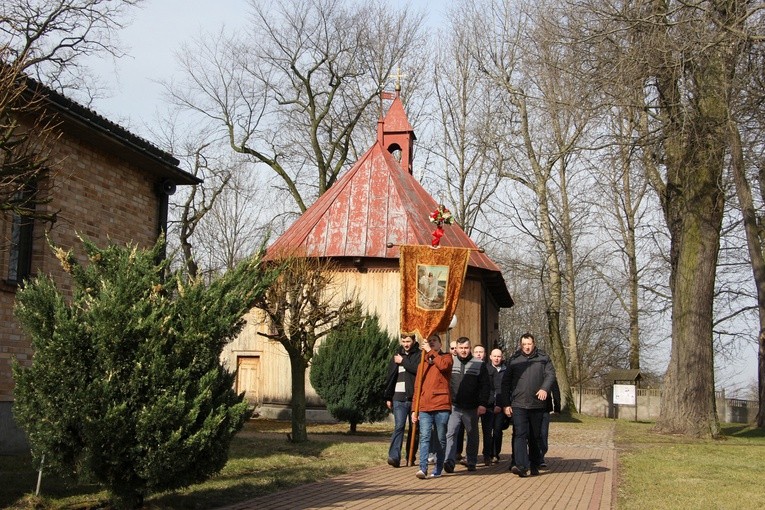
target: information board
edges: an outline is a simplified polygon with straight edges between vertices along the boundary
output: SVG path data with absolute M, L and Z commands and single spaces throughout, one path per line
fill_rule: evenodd
M 636 386 L 634 385 L 614 384 L 613 389 L 613 403 L 620 405 L 636 405 Z

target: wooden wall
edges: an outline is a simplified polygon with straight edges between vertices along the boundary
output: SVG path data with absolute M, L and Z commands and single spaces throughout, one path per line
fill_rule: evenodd
M 229 370 L 236 370 L 238 357 L 260 357 L 260 386 L 257 392 L 261 400 L 252 404 L 269 405 L 280 405 L 289 404 L 291 397 L 291 375 L 289 358 L 281 344 L 258 335 L 258 331 L 269 331 L 263 313 L 255 309 L 246 316 L 247 322 L 242 332 L 233 342 L 226 346 L 222 354 L 222 360 Z M 400 278 L 398 268 L 369 268 L 363 271 L 352 269 L 337 272 L 333 283 L 338 286 L 340 297 L 355 295 L 369 312 L 378 314 L 381 326 L 393 337 L 398 336 L 400 320 Z M 469 274 L 463 287 L 456 313 L 458 321 L 454 330 L 441 336 L 446 340 L 466 335 L 474 344 L 479 342 L 490 347 L 498 340 L 498 332 L 493 326 L 498 323 L 499 309 L 487 294 L 480 276 Z M 306 375 L 306 394 L 308 406 L 322 407 L 322 402 L 310 384 L 310 374 Z

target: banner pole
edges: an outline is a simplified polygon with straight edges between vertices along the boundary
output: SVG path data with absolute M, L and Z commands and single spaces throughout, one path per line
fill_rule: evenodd
M 477 251 L 480 253 L 485 253 L 485 249 L 480 247 L 472 248 L 474 247 L 466 247 L 462 249 L 465 249 L 469 251 Z M 386 248 L 391 248 L 395 247 L 402 246 L 401 244 L 395 244 L 391 242 L 386 243 Z M 435 250 L 439 249 L 439 247 L 435 247 L 427 246 Z

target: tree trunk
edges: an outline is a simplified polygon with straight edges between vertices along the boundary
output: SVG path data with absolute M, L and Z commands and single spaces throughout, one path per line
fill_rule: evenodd
M 629 301 L 627 305 L 629 321 L 629 369 L 640 370 L 640 337 L 639 318 L 640 312 L 639 289 L 640 281 L 635 234 L 636 228 L 636 206 L 641 201 L 642 191 L 638 195 L 636 202 L 632 202 L 635 192 L 630 174 L 629 164 L 627 164 L 622 180 L 622 193 L 624 204 L 624 248 L 628 266 Z
M 765 331 L 761 331 L 759 337 L 758 368 L 758 393 L 759 409 L 756 419 L 757 427 L 761 428 L 765 427 Z
M 701 47 L 691 63 L 682 66 L 680 74 L 674 62 L 657 66 L 655 75 L 664 141 L 664 161 L 667 173 L 666 184 L 661 197 L 671 241 L 670 256 L 670 287 L 672 299 L 672 345 L 657 427 L 659 431 L 705 437 L 719 437 L 720 429 L 715 403 L 713 329 L 713 310 L 716 270 L 725 197 L 722 181 L 726 153 L 730 142 L 729 129 L 730 78 L 735 67 L 735 44 L 731 33 L 721 29 L 715 43 Z M 727 6 L 720 2 L 718 10 L 710 10 L 700 22 L 706 27 L 713 27 L 741 18 L 724 12 Z M 655 2 L 656 15 L 667 16 L 667 3 Z M 667 25 L 655 25 L 657 37 L 663 35 L 671 22 L 667 20 Z
M 548 307 L 547 313 L 548 327 L 548 333 L 550 337 L 550 345 L 552 350 L 551 357 L 556 372 L 556 376 L 561 394 L 561 412 L 565 414 L 570 414 L 577 411 L 574 401 L 568 376 L 566 364 L 566 355 L 560 333 L 560 312 Z
M 302 356 L 298 354 L 290 354 L 291 374 L 292 383 L 291 414 L 292 430 L 291 441 L 297 443 L 307 441 L 306 414 L 305 378 L 307 365 Z
M 718 239 L 712 218 L 702 218 L 708 214 L 689 203 L 689 207 L 697 210 L 688 213 L 682 227 L 673 232 L 673 268 L 671 280 L 672 300 L 672 343 L 669 364 L 665 378 L 659 418 L 656 425 L 658 430 L 667 433 L 678 433 L 701 437 L 718 437 L 720 432 L 714 397 L 714 355 L 712 337 L 712 308 L 718 245 Z
M 627 247 L 629 260 L 629 273 L 628 277 L 629 281 L 629 341 L 630 345 L 629 354 L 629 368 L 635 370 L 640 370 L 640 340 L 639 317 L 639 279 L 636 254 L 633 241 L 632 245 Z M 634 230 L 633 233 L 632 231 L 634 241 Z
M 695 127 L 694 133 L 688 133 L 685 126 L 667 129 L 667 177 L 665 214 L 671 237 L 670 260 L 671 264 L 670 285 L 672 300 L 672 343 L 669 364 L 665 380 L 660 416 L 656 423 L 657 430 L 667 433 L 678 433 L 700 437 L 719 437 L 720 429 L 715 403 L 713 329 L 713 310 L 715 279 L 725 195 L 720 185 L 725 151 L 725 123 L 718 120 L 721 111 L 726 111 L 721 99 L 713 94 L 716 90 L 705 90 L 699 93 L 707 99 L 705 106 L 708 110 L 687 121 Z M 705 76 L 707 82 L 700 85 L 713 88 L 709 82 L 714 82 L 716 77 Z
M 756 421 L 758 427 L 765 427 L 765 283 L 765 258 L 763 254 L 763 247 L 759 232 L 758 220 L 751 188 L 745 174 L 745 165 L 740 134 L 736 126 L 732 122 L 729 127 L 731 151 L 731 167 L 737 195 L 741 209 L 752 271 L 756 287 L 759 324 L 759 330 L 758 341 L 759 345 L 758 360 L 758 400 L 759 406 Z
M 576 407 L 573 400 L 568 373 L 568 360 L 561 335 L 560 314 L 562 306 L 562 278 L 549 210 L 546 187 L 546 183 L 538 171 L 537 178 L 537 195 L 539 202 L 539 210 L 540 224 L 547 254 L 547 275 L 549 299 L 547 307 L 548 330 L 552 361 L 555 368 L 557 380 L 560 388 L 562 405 L 561 411 L 565 413 L 576 412 Z
M 581 360 L 578 345 L 576 287 L 576 273 L 574 259 L 574 242 L 571 218 L 571 209 L 568 197 L 567 167 L 564 159 L 559 164 L 559 178 L 561 209 L 561 215 L 563 248 L 566 265 L 565 272 L 567 285 L 566 300 L 566 331 L 568 342 L 568 362 L 570 367 L 571 379 L 581 387 L 582 382 L 581 369 Z

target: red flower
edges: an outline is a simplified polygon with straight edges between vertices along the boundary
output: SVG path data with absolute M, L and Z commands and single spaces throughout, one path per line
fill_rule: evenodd
M 442 227 L 438 225 L 435 230 L 432 234 L 432 247 L 437 247 L 440 245 L 440 241 L 443 235 L 444 235 L 444 231 Z

